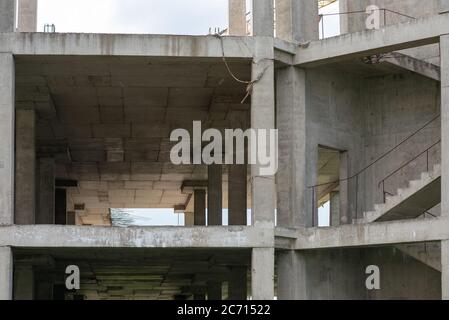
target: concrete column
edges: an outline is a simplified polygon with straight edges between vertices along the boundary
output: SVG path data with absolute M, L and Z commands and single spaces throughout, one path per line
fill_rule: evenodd
M 277 272 L 278 276 L 277 283 L 277 296 L 279 300 L 306 300 L 306 274 L 305 261 L 302 256 L 301 253 L 293 251 L 287 251 L 278 253 L 278 267 Z
M 252 65 L 252 75 L 253 79 L 261 79 L 254 84 L 252 94 L 251 117 L 251 127 L 256 130 L 259 136 L 265 130 L 268 142 L 266 146 L 254 144 L 257 141 L 251 142 L 253 148 L 257 146 L 258 153 L 267 154 L 277 151 L 277 146 L 270 146 L 269 132 L 275 128 L 274 75 L 274 64 L 272 59 L 273 49 L 268 49 L 273 39 L 259 39 L 258 47 L 255 59 Z M 272 175 L 261 170 L 267 168 L 258 161 L 251 166 L 252 186 L 252 222 L 254 226 L 261 225 L 268 226 L 274 226 L 275 198 L 275 181 L 274 174 Z
M 340 205 L 339 203 L 340 216 L 340 220 L 339 224 L 347 224 L 352 222 L 352 219 L 350 215 L 349 208 L 349 194 L 348 189 L 349 185 L 348 180 L 343 180 L 349 177 L 349 163 L 348 152 L 342 152 L 340 155 L 340 173 L 339 173 L 341 181 L 340 182 L 339 191 Z
M 229 12 L 229 35 L 234 36 L 246 36 L 247 34 L 246 6 L 246 0 L 228 0 Z
M 0 33 L 3 32 L 14 32 L 15 30 L 16 7 L 16 0 L 0 0 Z
M 7 53 L 0 53 L 0 182 L 0 225 L 10 225 L 14 223 L 14 120 L 15 90 L 14 86 L 15 82 L 15 75 L 13 54 Z M 0 5 L 4 5 L 5 1 L 0 0 Z M 0 15 L 3 14 L 2 8 L 0 6 Z M 0 16 L 0 25 L 3 18 Z
M 222 282 L 212 281 L 207 283 L 207 292 L 208 300 L 222 300 Z
M 247 226 L 247 165 L 229 165 L 228 168 L 228 193 L 229 225 Z
M 442 300 L 449 300 L 449 241 L 442 241 L 441 244 L 441 255 L 442 277 L 442 281 L 441 279 L 442 287 Z
M 206 191 L 203 189 L 195 189 L 194 192 L 194 225 L 197 226 L 205 226 L 206 224 Z
M 252 277 L 251 275 L 252 296 L 253 300 L 274 300 L 274 248 L 252 248 L 252 262 L 251 269 Z
M 18 13 L 18 32 L 37 32 L 37 20 L 38 0 L 19 0 Z
M 14 271 L 14 300 L 34 300 L 34 271 L 32 266 L 17 266 Z
M 449 216 L 449 197 L 447 196 L 449 193 L 449 35 L 444 35 L 440 37 L 441 65 L 441 122 L 442 120 L 441 129 L 441 159 L 442 163 L 441 168 L 441 190 L 442 194 L 441 209 L 441 214 L 444 218 Z
M 54 159 L 48 158 L 40 158 L 39 161 L 39 209 L 36 216 L 36 224 L 54 224 L 55 222 L 55 163 Z
M 16 180 L 15 191 L 16 189 L 15 206 L 15 223 L 21 225 L 35 224 L 35 163 L 36 159 L 35 144 L 35 114 L 34 110 L 16 110 L 16 170 L 15 174 Z
M 318 40 L 319 36 L 319 28 L 318 5 L 316 0 L 276 0 L 276 35 L 277 37 L 287 41 L 296 41 L 302 43 L 309 41 Z
M 306 122 L 305 109 L 306 99 L 305 94 L 306 90 L 305 75 L 304 70 L 292 67 L 276 69 L 277 92 L 276 96 L 277 112 L 277 127 L 279 131 L 279 168 L 276 176 L 277 188 L 277 203 L 278 225 L 286 227 L 297 227 L 306 225 L 304 213 L 305 206 L 306 184 L 306 149 Z
M 0 247 L 0 300 L 12 300 L 13 286 L 13 258 L 12 251 L 10 247 Z
M 252 0 L 253 14 L 252 13 L 253 29 L 253 36 L 262 36 L 273 37 L 274 33 L 274 5 L 273 0 Z
M 247 267 L 232 267 L 230 271 L 230 277 L 228 283 L 228 292 L 229 300 L 247 300 Z
M 208 220 L 208 226 L 222 226 L 222 165 L 209 165 L 208 168 L 208 194 L 207 198 L 208 206 L 207 210 Z
M 340 193 L 338 192 L 331 192 L 330 197 L 330 225 L 333 226 L 339 226 L 340 224 Z
M 191 227 L 195 225 L 194 222 L 194 212 L 187 212 L 183 213 L 185 214 L 185 226 L 187 227 Z

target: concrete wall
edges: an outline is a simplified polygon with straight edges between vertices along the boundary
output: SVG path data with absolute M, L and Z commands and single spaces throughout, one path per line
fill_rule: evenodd
M 0 32 L 13 32 L 15 29 L 15 19 L 16 1 L 14 0 L 0 0 Z
M 386 152 L 397 145 L 440 113 L 439 83 L 415 74 L 404 74 L 400 75 L 390 75 L 366 79 L 362 81 L 361 100 L 361 107 L 363 111 L 364 165 L 367 166 Z M 422 152 L 439 140 L 441 136 L 441 122 L 439 118 L 421 132 L 365 172 L 363 176 L 363 187 L 360 191 L 364 192 L 362 211 L 372 211 L 375 203 L 383 203 L 382 189 L 378 185 L 380 181 Z M 410 180 L 419 179 L 422 172 L 427 171 L 427 155 L 425 154 L 386 181 L 386 191 L 395 194 L 398 188 L 406 187 Z M 432 170 L 433 165 L 441 162 L 440 144 L 429 151 L 429 169 Z
M 299 252 L 295 253 L 297 261 L 293 262 L 285 259 L 288 254 L 279 252 L 277 256 L 278 268 L 278 290 L 277 294 L 280 299 L 339 300 L 377 300 L 392 299 L 407 300 L 411 299 L 436 300 L 441 299 L 441 276 L 439 272 L 404 254 L 392 247 L 384 247 L 382 248 L 320 250 Z M 366 285 L 367 277 L 366 268 L 371 265 L 377 265 L 380 270 L 380 290 L 367 290 Z M 288 270 L 288 266 L 296 268 L 293 270 Z M 284 275 L 288 271 L 290 279 Z
M 360 161 L 363 141 L 362 136 L 362 122 L 363 114 L 360 105 L 360 82 L 358 78 L 343 72 L 333 71 L 329 68 L 321 68 L 307 71 L 307 109 L 306 113 L 307 121 L 307 153 L 307 186 L 317 185 L 317 149 L 319 145 L 342 151 L 348 151 L 347 167 L 349 176 L 361 169 Z M 355 181 L 350 181 L 348 185 L 349 195 L 349 215 L 355 217 Z M 309 188 L 306 195 L 307 209 L 310 220 L 310 216 L 313 190 Z

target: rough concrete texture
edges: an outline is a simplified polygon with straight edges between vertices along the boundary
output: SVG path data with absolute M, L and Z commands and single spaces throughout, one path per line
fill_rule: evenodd
M 38 4 L 38 0 L 18 0 L 18 32 L 37 32 L 37 26 Z
M 253 37 L 182 36 L 14 33 L 6 19 L 0 22 L 0 53 L 0 99 L 0 165 L 0 217 L 0 275 L 0 296 L 11 299 L 12 246 L 16 256 L 13 262 L 29 271 L 17 274 L 18 293 L 28 297 L 34 284 L 37 299 L 56 294 L 61 283 L 55 280 L 67 262 L 77 260 L 85 270 L 82 293 L 87 299 L 130 298 L 175 299 L 197 297 L 274 299 L 275 253 L 277 257 L 277 296 L 284 299 L 447 299 L 447 243 L 449 236 L 447 182 L 448 83 L 447 58 L 449 18 L 433 0 L 417 20 L 389 25 L 380 31 L 363 31 L 318 41 L 314 1 L 278 1 L 278 38 L 273 39 L 273 0 L 253 1 Z M 209 176 L 207 165 L 173 165 L 170 161 L 170 131 L 183 127 L 191 133 L 193 121 L 202 121 L 202 127 L 222 130 L 230 128 L 279 129 L 279 170 L 276 176 L 261 176 L 259 163 L 248 168 L 223 166 Z M 385 182 L 385 190 L 392 194 L 414 180 L 429 176 L 430 169 L 441 163 L 441 193 L 436 188 L 429 191 L 433 203 L 443 202 L 416 219 L 398 222 L 407 215 L 380 224 L 359 220 L 384 199 L 380 180 L 405 165 Z M 170 208 L 190 213 L 187 228 L 159 227 L 110 228 L 110 208 Z M 77 226 L 13 225 L 13 199 L 17 199 L 16 221 L 31 223 L 36 209 L 39 223 L 52 224 L 53 178 L 71 183 L 61 214 Z M 382 290 L 367 293 L 365 269 L 369 263 L 381 267 Z M 332 201 L 330 228 L 318 228 L 318 205 Z M 440 255 L 413 246 L 442 242 Z M 230 208 L 229 224 L 243 226 L 221 226 L 221 208 Z M 424 4 L 411 1 L 417 8 L 408 8 L 405 1 L 393 1 L 410 14 Z M 236 82 L 223 62 L 223 50 L 230 70 L 238 79 L 255 81 L 252 85 Z M 252 227 L 245 227 L 247 208 L 252 208 Z M 397 198 L 401 206 L 409 206 L 408 199 L 419 195 L 416 189 L 407 199 Z M 202 190 L 183 190 L 192 181 L 201 184 Z M 440 43 L 441 53 L 432 46 L 417 50 L 413 47 Z M 14 125 L 17 119 L 17 151 L 14 152 Z M 388 62 L 390 51 L 408 49 L 392 56 L 395 62 Z M 248 266 L 251 271 L 251 285 L 246 287 Z M 224 282 L 230 282 L 229 291 L 219 290 Z M 442 144 L 424 152 L 441 138 Z M 204 221 L 208 205 L 210 226 Z M 18 188 L 14 198 L 14 171 Z
M 13 32 L 15 31 L 16 5 L 16 0 L 1 0 L 0 3 L 0 33 L 5 32 Z
M 246 7 L 246 0 L 229 0 L 229 35 L 234 36 L 247 36 L 247 30 Z

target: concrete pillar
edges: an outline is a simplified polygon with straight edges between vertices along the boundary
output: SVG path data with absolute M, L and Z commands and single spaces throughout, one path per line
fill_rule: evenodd
M 215 281 L 211 281 L 207 283 L 207 292 L 208 300 L 222 300 L 222 282 Z
M 279 300 L 306 300 L 306 274 L 305 261 L 300 252 L 292 251 L 285 251 L 278 253 L 278 267 L 277 272 L 278 276 L 277 281 L 277 296 Z
M 13 286 L 13 258 L 12 251 L 10 247 L 0 247 L 0 300 L 12 300 Z
M 14 271 L 14 300 L 34 300 L 34 271 L 32 266 L 17 266 Z
M 276 176 L 277 188 L 277 203 L 278 225 L 285 227 L 297 227 L 306 225 L 304 214 L 306 189 L 306 115 L 306 99 L 305 94 L 306 90 L 305 75 L 304 70 L 292 67 L 278 69 L 276 70 L 277 126 L 279 133 L 279 168 Z
M 194 192 L 194 225 L 197 226 L 205 226 L 206 224 L 206 191 L 203 189 L 195 189 Z
M 16 190 L 15 205 L 15 223 L 21 225 L 35 224 L 35 163 L 36 159 L 35 144 L 35 114 L 34 110 L 16 110 L 16 171 L 15 175 L 16 179 L 15 190 Z
M 187 227 L 191 227 L 195 225 L 194 222 L 194 212 L 187 212 L 183 213 L 185 214 L 185 218 L 184 219 L 186 228 Z
M 277 37 L 287 41 L 296 41 L 302 43 L 309 41 L 318 40 L 319 36 L 319 26 L 318 5 L 316 0 L 276 0 L 276 35 Z
M 441 244 L 441 255 L 442 277 L 442 281 L 441 279 L 442 287 L 442 300 L 449 300 L 449 241 L 442 241 Z
M 229 35 L 234 36 L 246 36 L 247 34 L 246 6 L 246 0 L 228 0 L 229 12 Z
M 349 211 L 349 193 L 348 189 L 349 185 L 349 181 L 344 179 L 349 177 L 350 174 L 348 169 L 349 167 L 349 161 L 348 152 L 341 152 L 340 155 L 340 171 L 339 175 L 341 179 L 339 189 L 339 196 L 340 202 L 339 206 L 340 216 L 340 220 L 339 224 L 347 224 L 353 222 Z
M 441 169 L 441 193 L 442 191 L 441 212 L 442 216 L 449 217 L 449 197 L 447 196 L 449 193 L 449 35 L 444 35 L 440 37 L 441 65 L 441 122 L 442 120 L 441 128 L 441 162 L 442 160 Z
M 251 281 L 251 288 L 252 296 L 253 300 L 274 300 L 274 248 L 252 248 Z
M 208 221 L 209 226 L 222 226 L 222 165 L 209 165 L 208 168 L 208 194 L 207 199 L 208 205 L 207 209 Z
M 247 165 L 230 165 L 228 168 L 228 193 L 229 225 L 247 226 Z
M 0 225 L 10 225 L 14 223 L 14 125 L 15 87 L 14 89 L 15 80 L 14 59 L 12 53 L 0 53 L 0 182 Z M 4 4 L 5 1 L 0 0 L 0 4 Z M 0 16 L 0 25 L 2 22 L 2 17 Z M 3 14 L 0 6 L 0 14 Z
M 55 222 L 55 163 L 54 159 L 48 158 L 40 158 L 39 161 L 39 209 L 37 213 L 36 220 L 36 224 L 54 224 Z
M 340 193 L 338 192 L 331 192 L 330 197 L 330 225 L 333 226 L 339 226 L 340 224 Z
M 252 0 L 252 4 L 253 12 L 252 16 L 253 26 L 253 36 L 262 36 L 273 37 L 274 33 L 274 5 L 273 0 Z
M 14 32 L 15 30 L 16 7 L 16 0 L 0 0 L 0 33 L 3 32 Z
M 247 300 L 247 267 L 232 267 L 230 271 L 230 277 L 228 283 L 228 294 L 229 300 Z
M 19 0 L 18 13 L 18 32 L 37 32 L 37 20 L 38 0 Z

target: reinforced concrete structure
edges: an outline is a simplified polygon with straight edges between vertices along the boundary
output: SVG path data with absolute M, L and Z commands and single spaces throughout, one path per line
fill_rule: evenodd
M 251 16 L 252 33 L 248 36 L 246 0 L 229 0 L 229 36 L 132 35 L 36 33 L 37 0 L 0 0 L 0 299 L 236 299 L 449 299 L 449 12 L 449 0 L 340 0 L 341 36 L 319 40 L 319 6 L 326 3 L 315 0 L 252 0 Z M 204 129 L 279 129 L 279 169 L 275 176 L 259 176 L 256 165 L 173 165 L 170 160 L 170 131 L 180 128 L 192 130 L 192 121 L 201 121 Z M 185 213 L 186 227 L 112 227 L 110 210 L 116 208 L 169 208 Z M 81 272 L 81 290 L 68 291 L 64 285 L 66 266 L 77 265 Z M 377 4 L 382 22 L 378 30 L 365 30 L 366 7 Z M 374 265 L 380 269 L 380 289 L 367 289 L 367 268 Z M 330 226 L 322 227 L 323 205 L 328 206 Z M 229 212 L 229 225 L 223 225 L 223 208 Z

